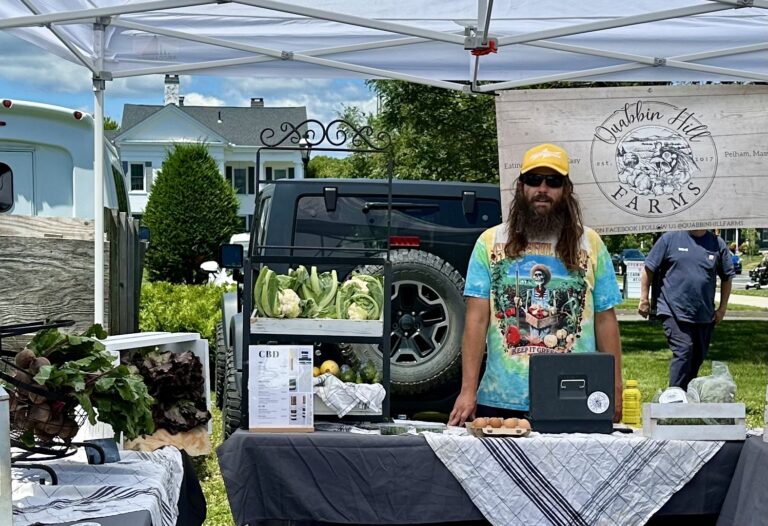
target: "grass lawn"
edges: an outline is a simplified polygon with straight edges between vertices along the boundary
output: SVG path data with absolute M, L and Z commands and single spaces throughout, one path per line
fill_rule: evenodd
M 762 427 L 768 374 L 768 321 L 748 321 L 726 320 L 715 329 L 709 355 L 699 375 L 710 374 L 712 360 L 726 361 L 737 385 L 737 399 L 747 404 L 747 427 Z M 669 361 L 671 357 L 662 328 L 658 322 L 620 322 L 623 351 L 624 379 L 638 379 L 644 402 L 650 402 L 657 389 L 663 389 L 667 385 Z M 197 472 L 207 501 L 208 517 L 204 526 L 230 526 L 234 525 L 215 453 L 196 461 Z M 214 408 L 214 433 L 212 439 L 214 449 L 220 445 L 222 438 L 220 412 Z M 633 300 L 635 310 L 638 301 Z
M 732 291 L 732 294 L 753 296 L 768 297 L 768 289 L 762 288 L 758 290 L 753 289 L 745 290 Z M 729 304 L 729 309 L 731 306 Z
M 726 320 L 715 328 L 709 354 L 700 372 L 700 377 L 709 374 L 711 369 L 711 359 L 726 362 L 737 385 L 737 399 L 746 405 L 748 427 L 763 427 L 766 390 L 768 379 L 768 321 L 750 321 Z M 655 322 L 622 322 L 621 327 L 624 379 L 638 379 L 644 402 L 650 402 L 657 390 L 666 387 L 668 379 L 668 368 L 671 355 L 661 325 Z
M 628 310 L 636 313 L 639 303 L 639 299 L 625 299 L 622 303 L 615 308 L 618 310 Z M 768 311 L 768 309 L 744 305 L 740 305 L 729 303 L 728 308 L 729 311 Z M 745 292 L 753 293 L 751 292 L 764 292 L 768 293 L 768 290 L 762 291 L 743 291 L 742 290 L 738 291 L 739 296 Z M 768 296 L 768 294 L 748 294 L 751 295 L 761 295 Z M 738 294 L 735 291 L 734 294 Z
M 234 526 L 229 504 L 221 475 L 215 450 L 223 441 L 221 412 L 214 406 L 212 410 L 213 418 L 213 434 L 211 438 L 214 452 L 203 458 L 195 459 L 195 468 L 204 493 L 207 505 L 207 516 L 204 526 Z M 212 401 L 215 396 L 212 392 Z

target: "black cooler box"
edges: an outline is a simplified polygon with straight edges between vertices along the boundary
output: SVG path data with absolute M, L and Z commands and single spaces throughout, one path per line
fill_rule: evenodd
M 536 431 L 546 433 L 609 433 L 613 432 L 614 402 L 614 358 L 611 354 L 599 352 L 556 354 L 535 354 L 530 356 L 529 377 L 530 409 L 532 428 Z

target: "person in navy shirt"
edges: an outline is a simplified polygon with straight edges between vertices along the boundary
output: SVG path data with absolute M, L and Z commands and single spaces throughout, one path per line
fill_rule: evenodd
M 686 389 L 689 382 L 696 377 L 708 350 L 714 326 L 724 318 L 732 285 L 732 278 L 735 274 L 730 253 L 724 241 L 718 236 L 708 230 L 669 231 L 660 237 L 646 258 L 641 276 L 641 298 L 638 309 L 640 315 L 647 318 L 650 314 L 649 289 L 656 273 L 661 273 L 660 289 L 656 314 L 661 319 L 666 337 L 673 354 L 670 366 L 669 385 Z M 721 280 L 720 302 L 716 310 L 714 301 L 717 277 Z

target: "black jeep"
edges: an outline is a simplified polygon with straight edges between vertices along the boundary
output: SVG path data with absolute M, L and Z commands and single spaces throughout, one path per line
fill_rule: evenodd
M 476 240 L 484 230 L 501 222 L 500 192 L 497 185 L 418 181 L 394 181 L 390 238 L 393 276 L 391 346 L 392 409 L 397 413 L 412 413 L 425 410 L 448 410 L 458 390 L 460 377 L 460 355 L 464 316 L 464 275 Z M 259 245 L 289 247 L 268 249 L 269 255 L 348 257 L 351 253 L 338 251 L 339 246 L 370 249 L 372 256 L 386 249 L 387 182 L 383 180 L 307 179 L 280 182 L 266 186 L 260 194 Z M 230 323 L 232 297 L 224 304 L 223 349 L 219 350 L 217 380 L 231 377 L 228 398 L 239 398 L 239 372 L 242 362 L 234 323 Z M 342 347 L 347 359 L 374 358 L 374 363 L 381 363 L 379 346 L 356 344 Z M 238 374 L 225 373 L 221 354 L 234 346 L 234 364 Z M 357 267 L 350 265 L 334 265 L 341 280 Z M 270 265 L 277 273 L 287 272 L 287 266 Z M 379 268 L 360 268 L 367 273 L 381 272 Z M 221 398 L 224 381 L 216 381 Z M 310 250 L 299 247 L 323 247 Z

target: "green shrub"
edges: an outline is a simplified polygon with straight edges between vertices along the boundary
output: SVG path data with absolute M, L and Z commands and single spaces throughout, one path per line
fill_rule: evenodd
M 142 286 L 139 318 L 140 331 L 145 332 L 163 331 L 170 332 L 196 332 L 209 341 L 209 349 L 211 356 L 215 347 L 215 325 L 221 318 L 221 298 L 226 288 L 212 285 L 187 285 L 162 282 L 144 282 Z
M 166 281 L 174 283 L 188 283 L 201 282 L 205 276 L 198 267 L 203 261 L 216 259 L 219 245 L 239 230 L 238 209 L 239 205 L 233 190 L 219 172 L 217 165 L 204 144 L 176 144 L 168 154 L 153 186 L 142 221 L 151 230 L 151 242 L 144 261 L 151 281 Z

